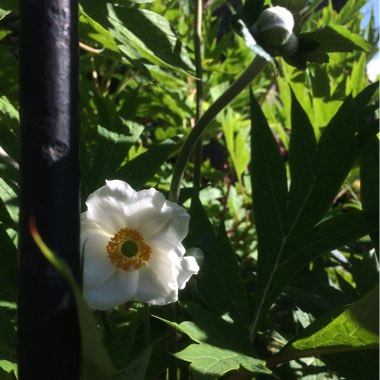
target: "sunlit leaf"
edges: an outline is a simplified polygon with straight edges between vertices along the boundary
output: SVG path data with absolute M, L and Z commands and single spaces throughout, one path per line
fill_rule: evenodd
M 317 49 L 313 53 L 317 52 L 321 53 L 338 52 L 351 52 L 355 50 L 369 51 L 371 47 L 369 43 L 361 36 L 348 30 L 348 29 L 340 25 L 329 25 L 311 32 L 301 34 L 301 38 L 305 41 L 317 43 Z
M 289 156 L 292 157 L 291 170 L 291 187 L 289 199 L 285 181 L 285 165 L 281 160 L 275 140 L 255 99 L 251 96 L 252 122 L 252 180 L 254 208 L 259 250 L 256 287 L 251 334 L 255 334 L 266 312 L 285 286 L 303 266 L 320 255 L 341 245 L 349 243 L 378 229 L 376 210 L 369 212 L 354 212 L 337 216 L 321 223 L 322 219 L 330 207 L 335 196 L 363 147 L 376 132 L 362 117 L 363 107 L 360 100 L 362 95 L 354 100 L 348 98 L 328 125 L 316 147 L 311 126 L 304 112 L 293 96 L 293 116 L 294 130 L 291 136 Z M 303 139 L 308 149 L 304 149 L 302 145 Z
M 282 351 L 279 355 L 289 354 L 296 351 L 305 357 L 317 354 L 324 354 L 364 349 L 373 349 L 378 347 L 379 341 L 378 329 L 379 307 L 379 287 L 376 286 L 362 298 L 331 320 L 331 317 L 322 318 L 314 322 L 309 326 L 292 342 L 286 347 Z
M 128 162 L 118 170 L 118 176 L 132 186 L 136 190 L 141 189 L 147 181 L 151 180 L 156 172 L 158 171 L 161 166 L 175 150 L 177 146 L 173 141 L 168 140 L 154 146 L 147 151 L 141 154 L 134 159 Z

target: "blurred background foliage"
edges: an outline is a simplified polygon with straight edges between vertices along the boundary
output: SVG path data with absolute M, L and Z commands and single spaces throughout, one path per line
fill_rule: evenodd
M 276 280 L 280 289 L 261 317 L 263 321 L 253 344 L 249 342 L 247 330 L 255 306 L 251 298 L 257 287 L 258 242 L 254 211 L 256 193 L 252 191 L 251 176 L 255 166 L 251 128 L 252 101 L 245 90 L 215 118 L 203 137 L 202 186 L 198 199 L 192 197 L 192 176 L 194 165 L 190 161 L 184 179 L 180 200 L 192 215 L 189 234 L 185 242 L 188 249 L 198 247 L 205 253 L 205 261 L 200 274 L 181 295 L 181 304 L 177 308 L 177 322 L 188 323 L 179 328 L 165 309 L 153 308 L 152 313 L 166 320 L 178 329 L 178 353 L 180 378 L 258 378 L 276 375 L 283 379 L 374 379 L 378 377 L 378 354 L 372 337 L 364 338 L 363 350 L 346 349 L 329 352 L 325 346 L 329 335 L 334 341 L 330 320 L 344 318 L 354 323 L 351 311 L 342 307 L 357 303 L 371 314 L 373 302 L 362 298 L 378 284 L 378 232 L 372 227 L 359 233 L 356 227 L 350 232 L 360 239 L 347 243 L 344 239 L 295 271 L 288 281 Z M 80 42 L 80 145 L 83 211 L 86 197 L 108 179 L 123 179 L 137 189 L 153 186 L 165 193 L 169 190 L 173 167 L 177 154 L 195 122 L 196 82 L 194 67 L 194 2 L 181 0 L 121 0 L 117 2 L 101 0 L 83 0 L 80 4 L 79 30 Z M 292 108 L 298 105 L 297 117 L 307 118 L 318 143 L 340 108 L 352 96 L 357 97 L 370 83 L 366 74 L 367 63 L 377 54 L 379 35 L 373 8 L 364 25 L 361 10 L 367 1 L 312 1 L 296 17 L 305 33 L 327 25 L 340 25 L 369 42 L 365 50 L 329 54 L 329 63 L 309 63 L 305 71 L 290 65 L 282 58 L 276 58 L 276 66 L 269 64 L 251 84 L 252 91 L 272 132 L 286 178 L 285 187 L 290 188 L 292 167 L 289 162 L 290 136 L 294 122 Z M 18 111 L 18 36 L 20 28 L 17 3 L 7 0 L 0 4 L 0 368 L 0 378 L 11 379 L 17 367 L 16 352 L 17 268 L 19 120 Z M 131 303 L 107 313 L 107 320 L 96 314 L 106 347 L 115 367 L 123 370 L 123 378 L 150 379 L 164 378 L 169 359 L 166 343 L 166 325 L 157 318 L 151 318 L 151 342 L 144 342 L 144 307 Z M 231 26 L 231 17 L 241 8 L 240 0 L 203 2 L 202 40 L 203 92 L 203 110 L 207 109 L 230 85 L 250 63 L 254 54 Z M 322 220 L 356 211 L 378 209 L 378 167 L 377 138 L 369 138 L 349 167 Z M 364 121 L 377 125 L 378 110 L 376 84 L 357 109 L 365 113 Z M 298 342 L 301 331 L 307 337 L 314 337 L 320 350 L 299 356 L 299 351 L 311 348 Z M 345 132 L 339 132 L 326 149 L 327 154 L 339 146 L 345 156 Z M 208 349 L 221 367 L 212 373 L 200 359 Z M 316 330 L 331 328 L 322 338 L 306 328 L 317 320 Z M 236 363 L 222 361 L 227 349 L 237 355 Z M 274 209 L 274 204 L 267 203 L 260 206 L 270 216 Z M 339 165 L 340 159 L 332 155 L 331 165 Z M 272 145 L 263 137 L 263 151 Z M 209 339 L 198 336 L 200 329 Z M 282 349 L 278 359 L 271 359 Z

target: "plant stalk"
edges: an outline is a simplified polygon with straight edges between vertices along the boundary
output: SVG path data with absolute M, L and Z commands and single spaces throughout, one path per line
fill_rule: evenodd
M 187 164 L 195 146 L 205 130 L 210 123 L 218 114 L 224 108 L 244 90 L 261 71 L 267 62 L 265 59 L 260 56 L 256 56 L 253 61 L 235 82 L 218 98 L 202 116 L 191 131 L 184 144 L 179 154 L 177 162 L 174 168 L 172 180 L 169 192 L 169 199 L 173 202 L 178 202 L 181 181 Z
M 203 86 L 202 73 L 203 75 L 202 58 L 201 48 L 202 22 L 202 0 L 194 0 L 196 10 L 195 14 L 194 29 L 194 51 L 195 57 L 196 79 L 196 100 L 195 119 L 195 123 L 197 124 L 202 114 Z M 196 194 L 198 194 L 200 189 L 201 183 L 202 150 L 202 137 L 200 137 L 198 141 L 194 150 L 194 162 L 193 185 Z

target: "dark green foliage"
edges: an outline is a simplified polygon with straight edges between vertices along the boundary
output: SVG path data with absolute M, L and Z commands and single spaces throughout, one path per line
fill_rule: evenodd
M 378 379 L 378 296 L 379 266 L 378 257 L 379 229 L 378 82 L 370 84 L 365 73 L 367 62 L 376 54 L 379 35 L 373 12 L 367 26 L 362 30 L 360 9 L 367 1 L 348 0 L 339 13 L 315 0 L 294 16 L 299 44 L 297 53 L 283 58 L 270 56 L 253 40 L 250 29 L 269 2 L 248 0 L 241 4 L 204 3 L 201 41 L 203 78 L 194 78 L 194 3 L 138 0 L 82 0 L 79 21 L 80 45 L 80 130 L 82 210 L 87 196 L 112 178 L 126 181 L 136 190 L 154 187 L 167 195 L 177 157 L 195 122 L 196 80 L 203 80 L 203 112 L 233 83 L 259 53 L 270 62 L 251 83 L 251 92 L 242 92 L 218 114 L 203 135 L 202 183 L 198 195 L 193 180 L 194 163 L 190 161 L 184 173 L 179 201 L 190 213 L 189 232 L 183 243 L 189 255 L 194 247 L 204 255 L 200 270 L 179 293 L 179 303 L 167 307 L 145 306 L 132 300 L 105 313 L 102 318 L 88 308 L 64 266 L 49 249 L 43 253 L 71 282 L 78 306 L 81 326 L 84 379 L 163 379 L 174 362 L 180 379 L 280 378 L 285 379 Z M 0 377 L 15 380 L 17 339 L 19 171 L 18 3 L 12 0 L 3 0 L 0 5 Z M 228 6 L 233 6 L 236 14 L 231 17 Z M 172 340 L 176 329 L 176 345 Z

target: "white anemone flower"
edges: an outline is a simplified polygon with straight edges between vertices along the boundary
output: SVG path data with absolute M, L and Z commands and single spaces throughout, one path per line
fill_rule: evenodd
M 164 195 L 153 188 L 136 192 L 125 182 L 118 180 L 111 180 L 89 196 L 86 203 L 88 210 L 81 215 L 81 241 L 83 249 L 83 285 L 84 297 L 92 308 L 99 310 L 106 310 L 131 300 L 157 305 L 163 305 L 177 301 L 179 289 L 183 289 L 190 277 L 200 269 L 194 257 L 184 256 L 185 250 L 181 243 L 188 232 L 189 216 L 184 208 L 165 199 Z

